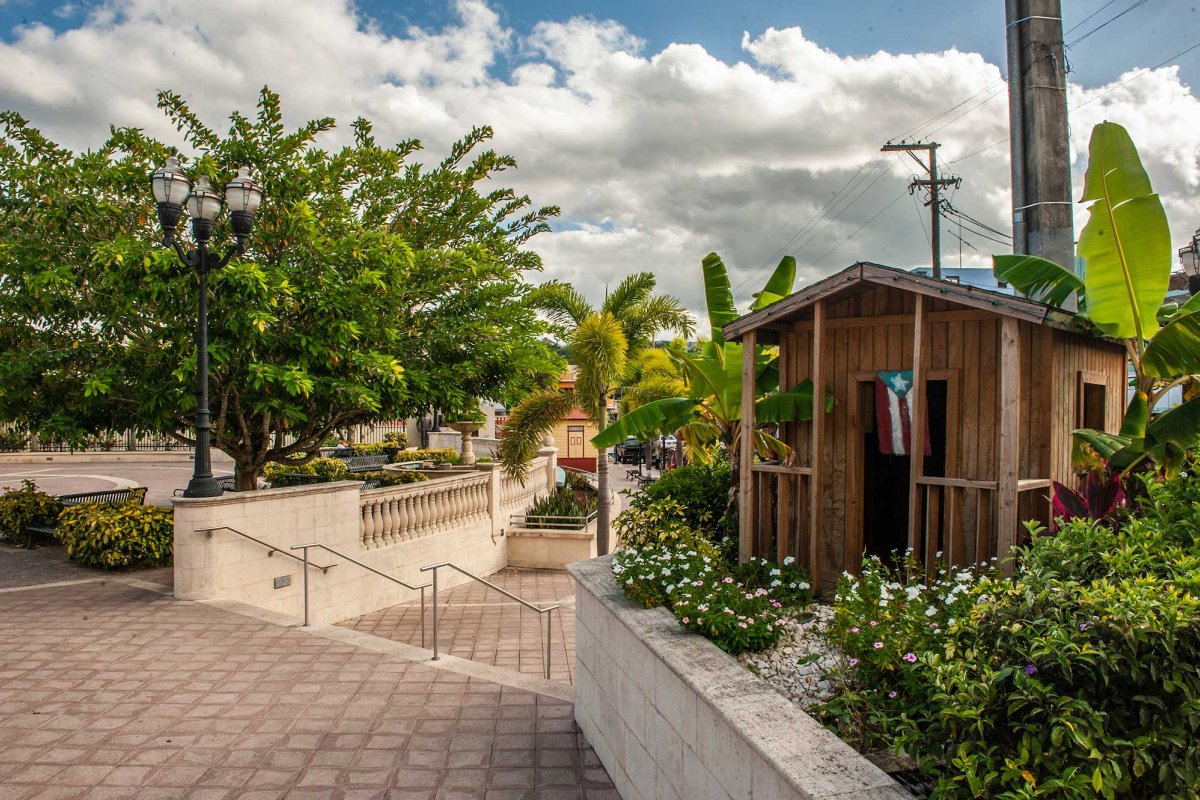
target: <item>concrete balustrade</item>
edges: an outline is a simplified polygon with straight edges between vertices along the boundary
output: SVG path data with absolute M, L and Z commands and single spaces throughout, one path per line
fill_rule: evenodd
M 541 449 L 523 482 L 509 479 L 494 465 L 482 465 L 478 470 L 449 472 L 424 482 L 361 491 L 361 483 L 352 481 L 228 494 L 217 498 L 175 499 L 175 553 L 176 595 L 182 599 L 236 601 L 301 617 L 303 613 L 303 565 L 284 554 L 301 554 L 291 546 L 319 542 L 414 586 L 429 581 L 419 567 L 449 560 L 476 574 L 492 574 L 510 563 L 505 531 L 511 512 L 523 512 L 533 501 L 555 489 L 556 448 Z M 325 551 L 314 548 L 309 555 L 314 565 L 338 564 L 326 573 L 310 569 L 310 612 L 313 622 L 332 623 L 420 597 Z M 446 586 L 465 579 L 446 573 Z

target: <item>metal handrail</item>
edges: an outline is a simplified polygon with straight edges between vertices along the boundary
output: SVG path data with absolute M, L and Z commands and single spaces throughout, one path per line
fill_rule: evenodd
M 566 530 L 583 530 L 593 521 L 597 518 L 598 512 L 594 511 L 586 515 L 545 515 L 511 514 L 509 521 L 510 526 L 525 527 L 535 527 L 535 529 Z M 556 527 L 568 522 L 574 527 Z
M 550 680 L 550 666 L 552 621 L 551 612 L 560 608 L 558 603 L 543 608 L 533 604 L 489 581 L 447 561 L 421 567 L 420 572 L 432 571 L 432 621 L 433 635 L 432 642 L 433 656 L 431 660 L 439 660 L 438 649 L 437 581 L 437 569 L 448 567 L 502 594 L 523 606 L 546 616 L 546 636 L 544 648 L 544 677 Z
M 229 526 L 216 526 L 218 527 L 196 529 L 195 532 L 205 534 L 206 538 L 211 539 L 214 532 L 221 530 L 226 530 L 256 543 L 268 549 L 268 557 L 272 556 L 277 552 L 300 563 L 305 560 L 285 550 Z M 337 564 L 324 565 L 313 564 L 312 566 L 321 570 L 326 575 L 328 570 Z
M 310 543 L 291 546 L 292 550 L 303 549 L 304 577 L 304 626 L 308 628 L 310 616 L 309 612 L 308 559 L 309 549 L 314 547 L 323 549 L 386 579 L 411 590 L 419 590 L 421 594 L 421 629 L 422 633 L 421 646 L 425 648 L 426 630 L 425 620 L 426 614 L 425 590 L 431 584 L 425 584 L 414 586 L 381 571 L 324 544 L 318 543 Z M 435 641 L 436 639 L 436 617 L 435 619 Z M 433 584 L 436 593 L 436 579 Z

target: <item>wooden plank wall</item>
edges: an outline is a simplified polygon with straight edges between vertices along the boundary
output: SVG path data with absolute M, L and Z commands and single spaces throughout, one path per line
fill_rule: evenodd
M 1125 406 L 1127 389 L 1127 357 L 1123 347 L 1115 343 L 1101 341 L 1061 331 L 1053 331 L 1053 369 L 1042 377 L 1053 381 L 1050 433 L 1049 477 L 1075 489 L 1075 480 L 1070 466 L 1071 432 L 1082 425 L 1077 409 L 1080 372 L 1100 373 L 1106 376 L 1106 402 L 1105 427 L 1107 432 L 1116 433 L 1119 429 Z

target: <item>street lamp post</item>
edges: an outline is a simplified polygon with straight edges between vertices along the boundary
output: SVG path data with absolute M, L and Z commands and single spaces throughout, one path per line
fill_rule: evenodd
M 223 200 L 211 186 L 207 177 L 201 176 L 194 186 L 184 174 L 176 157 L 171 156 L 164 165 L 152 174 L 151 183 L 160 222 L 164 233 L 163 244 L 174 248 L 181 261 L 197 273 L 199 280 L 199 307 L 196 339 L 197 355 L 197 394 L 195 451 L 193 476 L 184 492 L 184 497 L 216 497 L 222 494 L 222 487 L 212 476 L 210 450 L 211 423 L 208 402 L 207 281 L 209 272 L 225 266 L 234 254 L 243 252 L 246 240 L 253 230 L 254 218 L 262 199 L 262 190 L 250 176 L 248 167 L 242 167 L 235 178 L 225 187 L 224 202 L 231 210 L 231 224 L 236 240 L 222 257 L 209 253 L 208 244 Z M 175 237 L 175 231 L 185 205 L 191 222 L 197 249 L 185 252 Z
M 1188 284 L 1189 294 L 1195 296 L 1200 290 L 1200 229 L 1196 230 L 1189 245 L 1179 250 L 1178 254 L 1181 266 L 1184 272 L 1188 277 Z

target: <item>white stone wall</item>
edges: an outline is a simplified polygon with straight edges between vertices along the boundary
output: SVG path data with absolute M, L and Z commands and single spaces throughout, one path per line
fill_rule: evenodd
M 463 485 L 479 482 L 471 476 L 458 476 L 395 488 L 397 495 L 418 490 L 429 496 L 422 500 L 422 518 L 455 521 L 401 542 L 368 535 L 363 517 L 364 494 L 376 502 L 385 489 L 360 492 L 361 482 L 353 481 L 227 494 L 215 499 L 175 498 L 174 568 L 176 597 L 195 600 L 232 600 L 304 619 L 304 566 L 283 553 L 302 554 L 291 546 L 318 542 L 413 586 L 429 583 L 430 575 L 419 568 L 448 560 L 475 574 L 489 575 L 508 565 L 507 539 L 502 533 L 512 509 L 502 506 L 504 497 L 528 502 L 552 485 L 556 453 L 544 449 L 523 486 L 504 478 L 497 469 L 479 470 L 489 483 L 485 510 L 467 504 Z M 312 567 L 309 572 L 309 613 L 311 623 L 332 623 L 419 598 L 419 592 L 407 590 L 321 548 L 311 548 L 308 554 L 312 565 L 337 565 L 325 572 Z M 439 576 L 440 589 L 468 580 L 449 569 Z M 266 543 L 277 551 L 232 532 L 230 528 Z M 288 579 L 285 586 L 275 588 L 276 579 Z
M 879 769 L 706 639 L 683 631 L 670 612 L 663 608 L 643 609 L 625 598 L 611 576 L 611 557 L 603 557 L 569 567 L 577 582 L 576 629 L 576 720 L 625 800 L 814 800 L 839 799 L 901 800 L 912 797 Z

